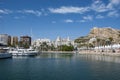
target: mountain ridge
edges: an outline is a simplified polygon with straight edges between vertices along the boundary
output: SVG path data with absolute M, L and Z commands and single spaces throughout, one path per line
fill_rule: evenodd
M 111 38 L 113 43 L 117 43 L 116 44 L 120 43 L 120 30 L 119 29 L 115 29 L 110 27 L 105 27 L 101 28 L 95 27 L 91 29 L 88 35 L 80 37 L 76 39 L 75 38 L 75 42 L 80 43 L 84 43 L 88 42 L 91 38 L 102 39 L 102 40 L 106 40 Z

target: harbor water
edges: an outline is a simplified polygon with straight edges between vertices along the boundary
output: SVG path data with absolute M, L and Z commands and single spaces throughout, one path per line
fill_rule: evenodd
M 7 59 L 0 59 L 0 80 L 120 80 L 120 57 L 116 57 L 100 55 L 84 55 L 64 53 L 44 53 L 37 56 L 31 57 L 15 57 Z

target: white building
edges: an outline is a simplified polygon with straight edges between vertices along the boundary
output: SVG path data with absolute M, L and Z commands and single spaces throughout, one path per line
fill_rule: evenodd
M 63 39 L 58 36 L 56 40 L 54 42 L 54 46 L 56 47 L 62 45 L 68 45 L 69 46 L 70 45 L 74 45 L 74 41 L 71 41 L 69 37 L 65 38 L 63 38 Z
M 42 39 L 38 39 L 34 41 L 33 40 L 33 44 L 35 47 L 39 47 L 43 42 L 47 42 L 45 43 L 50 46 L 53 44 L 56 48 L 57 47 L 61 45 L 69 45 L 67 46 L 72 45 L 74 46 L 74 41 L 70 40 L 69 37 L 65 38 L 61 38 L 58 36 L 55 41 L 51 41 L 51 40 L 46 38 Z
M 94 48 L 95 50 L 100 49 L 112 49 L 110 48 L 115 49 L 120 49 L 120 44 L 112 44 L 114 45 L 109 45 L 101 46 L 97 46 Z
M 44 42 L 48 44 L 46 45 L 51 45 L 51 43 L 50 39 L 45 38 L 43 39 L 38 39 L 32 42 L 34 43 L 32 43 L 35 47 L 39 47 L 43 42 L 44 44 Z
M 0 34 L 0 44 L 5 45 L 9 44 L 8 43 L 8 35 L 6 34 Z

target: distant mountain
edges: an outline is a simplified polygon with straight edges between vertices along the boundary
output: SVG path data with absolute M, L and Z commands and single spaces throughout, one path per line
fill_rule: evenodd
M 95 28 L 91 29 L 90 33 L 86 36 L 83 36 L 76 39 L 75 42 L 80 43 L 84 43 L 88 42 L 91 38 L 94 38 L 102 40 L 112 39 L 112 42 L 115 43 L 120 43 L 120 30 L 118 29 L 114 29 L 109 27 L 101 28 L 93 27 Z

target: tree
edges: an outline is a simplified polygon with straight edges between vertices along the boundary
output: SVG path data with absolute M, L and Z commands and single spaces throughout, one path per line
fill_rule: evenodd
M 40 46 L 42 51 L 48 51 L 49 46 L 48 46 L 46 42 L 43 42 L 43 44 L 42 42 Z
M 97 38 L 97 46 L 100 46 L 100 38 Z
M 89 48 L 93 48 L 95 46 L 91 43 L 88 44 Z
M 55 49 L 55 47 L 52 43 L 50 47 L 53 52 Z
M 112 46 L 113 38 L 114 37 L 109 37 L 111 48 L 113 50 Z
M 105 39 L 101 39 L 100 45 L 101 44 L 103 46 L 105 46 L 106 42 L 106 40 Z
M 112 44 L 113 38 L 114 37 L 110 37 L 108 38 L 110 42 L 110 44 Z
M 29 49 L 29 44 L 26 43 L 22 46 L 27 49 L 28 47 Z
M 61 45 L 62 46 L 58 46 L 59 51 L 73 51 L 74 49 L 74 47 L 73 46 Z

